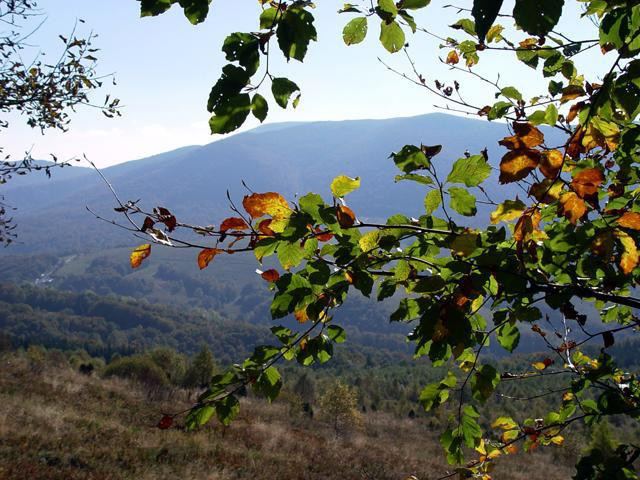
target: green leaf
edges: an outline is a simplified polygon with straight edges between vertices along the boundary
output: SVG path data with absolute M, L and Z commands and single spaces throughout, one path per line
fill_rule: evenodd
M 473 216 L 477 213 L 476 204 L 476 198 L 465 189 L 456 187 L 449 188 L 449 193 L 451 197 L 450 205 L 455 211 L 465 216 Z
M 474 187 L 479 185 L 491 175 L 491 168 L 487 162 L 483 155 L 475 155 L 467 158 L 465 157 L 458 159 L 454 164 L 452 170 L 447 178 L 447 182 L 452 183 L 462 183 L 469 187 Z
M 299 199 L 299 204 L 301 211 L 311 216 L 314 221 L 319 224 L 323 223 L 323 219 L 321 214 L 321 210 L 325 207 L 324 201 L 320 195 L 313 193 L 309 193 Z
M 254 116 L 262 123 L 266 118 L 268 113 L 268 104 L 265 98 L 261 94 L 256 93 L 253 98 L 251 104 L 251 110 Z
M 249 33 L 235 32 L 226 37 L 223 44 L 222 50 L 225 54 L 228 61 L 236 61 L 245 68 L 249 76 L 253 75 L 258 69 L 260 63 L 259 42 L 257 37 Z
M 359 188 L 361 183 L 359 177 L 352 178 L 344 175 L 340 175 L 333 180 L 331 184 L 331 190 L 334 196 L 340 198 L 346 195 Z
M 429 5 L 431 1 L 432 0 L 401 0 L 400 4 L 400 8 L 412 10 L 423 8 Z
M 401 50 L 405 43 L 405 35 L 402 29 L 398 23 L 394 21 L 387 23 L 382 20 L 381 25 L 380 41 L 386 50 L 391 53 L 395 53 Z
M 240 127 L 244 122 L 252 109 L 251 100 L 249 94 L 239 94 L 231 98 L 227 101 L 217 106 L 209 122 L 212 133 L 221 134 L 232 132 Z
M 457 29 L 457 30 L 462 29 L 466 33 L 471 36 L 476 37 L 475 24 L 472 20 L 464 18 L 466 19 L 461 19 L 454 23 L 450 28 Z M 475 44 L 474 46 L 474 52 L 475 50 Z
M 358 17 L 353 19 L 344 27 L 343 32 L 343 38 L 345 45 L 351 45 L 361 43 L 365 38 L 367 33 L 368 27 L 367 17 Z
M 327 327 L 327 333 L 329 337 L 333 342 L 338 343 L 342 343 L 346 341 L 346 331 L 342 327 L 335 325 L 331 325 Z
M 246 85 L 249 83 L 250 77 L 245 69 L 232 64 L 228 64 L 223 67 L 221 76 L 213 87 L 210 93 L 207 105 L 207 109 L 210 113 L 214 113 L 220 106 L 228 102 L 234 97 L 238 96 Z
M 521 93 L 514 87 L 509 86 L 511 87 L 506 87 L 502 89 L 500 93 L 504 96 L 508 98 L 521 101 L 523 98 Z
M 472 395 L 474 399 L 481 403 L 485 403 L 490 398 L 500 381 L 500 375 L 495 368 L 489 365 L 484 365 L 475 372 L 471 379 L 471 385 Z
M 426 213 L 430 215 L 440 206 L 442 199 L 441 195 L 439 190 L 434 189 L 429 192 L 426 196 L 424 201 Z
M 297 240 L 293 242 L 281 242 L 277 250 L 278 259 L 285 270 L 289 270 L 293 267 L 297 266 L 301 263 L 305 256 L 305 252 Z
M 399 152 L 390 154 L 397 167 L 405 173 L 409 174 L 417 170 L 429 168 L 431 164 L 429 160 L 422 150 L 416 146 L 412 145 L 405 145 Z
M 287 78 L 282 77 L 278 77 L 272 79 L 272 92 L 277 104 L 282 108 L 286 108 L 288 104 L 290 98 L 292 94 L 299 90 L 299 87 L 293 82 Z
M 179 3 L 183 8 L 186 17 L 193 25 L 200 23 L 205 20 L 208 14 L 211 0 L 141 0 L 141 16 L 155 16 L 165 12 L 175 3 Z
M 191 410 L 187 415 L 185 423 L 188 430 L 193 430 L 208 423 L 211 418 L 215 412 L 215 407 L 208 405 L 198 407 Z
M 547 108 L 545 114 L 545 123 L 546 123 L 552 126 L 555 126 L 557 122 L 559 114 L 557 108 L 554 104 L 550 104 Z
M 520 340 L 520 334 L 519 330 L 516 325 L 509 322 L 507 322 L 498 329 L 497 334 L 497 338 L 498 342 L 503 348 L 509 352 L 513 352 L 518 345 Z
M 314 18 L 312 14 L 303 8 L 296 6 L 291 6 L 284 11 L 279 22 L 276 34 L 279 46 L 288 61 L 292 58 L 302 62 L 307 53 L 309 42 L 317 40 L 317 32 L 313 24 Z
M 564 3 L 564 0 L 516 0 L 513 12 L 513 16 L 517 25 L 531 35 L 540 36 L 545 36 L 556 26 L 561 16 Z
M 218 419 L 223 425 L 228 426 L 235 418 L 239 412 L 239 403 L 236 397 L 232 395 L 228 395 L 228 396 L 216 402 L 215 406 L 216 414 Z
M 490 111 L 488 115 L 488 120 L 493 120 L 501 118 L 507 114 L 512 105 L 510 102 L 499 101 L 492 106 Z
M 398 9 L 393 0 L 378 0 L 378 5 L 376 9 L 376 13 L 386 22 L 390 22 L 395 19 L 398 13 Z
M 254 385 L 254 391 L 265 396 L 269 402 L 275 401 L 282 387 L 282 382 L 281 375 L 275 367 L 271 366 L 263 371 L 258 377 Z
M 481 44 L 484 44 L 486 36 L 496 19 L 498 15 L 503 2 L 502 0 L 474 0 L 473 5 L 472 12 L 475 22 L 475 29 Z
M 412 181 L 425 185 L 430 185 L 434 183 L 431 178 L 423 175 L 415 174 L 407 174 L 403 175 L 397 175 L 393 178 L 395 183 L 405 180 Z
M 277 24 L 276 20 L 276 16 L 282 12 L 277 9 L 279 8 L 271 7 L 264 10 L 261 14 L 259 19 L 260 25 L 260 29 L 264 30 L 265 29 L 270 29 Z

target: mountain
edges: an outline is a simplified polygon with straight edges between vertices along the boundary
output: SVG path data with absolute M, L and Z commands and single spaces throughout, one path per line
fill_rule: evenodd
M 331 179 L 340 174 L 362 177 L 362 188 L 349 197 L 350 205 L 361 218 L 379 219 L 399 212 L 416 216 L 421 215 L 425 189 L 410 182 L 393 183 L 398 172 L 388 155 L 406 144 L 444 145 L 442 153 L 436 157 L 435 164 L 444 177 L 452 163 L 467 151 L 475 154 L 488 147 L 490 162 L 494 167 L 499 164 L 500 152 L 497 141 L 508 133 L 506 125 L 440 114 L 429 114 L 424 116 L 383 120 L 364 120 L 268 125 L 200 147 L 192 146 L 107 168 L 103 172 L 123 200 L 141 200 L 140 205 L 149 209 L 158 205 L 166 206 L 183 221 L 211 225 L 230 215 L 226 191 L 238 202 L 246 193 L 242 180 L 254 191 L 277 191 L 290 198 L 312 191 L 328 196 Z M 130 234 L 95 219 L 84 207 L 89 206 L 95 211 L 110 218 L 117 218 L 112 209 L 116 204 L 107 187 L 94 170 L 83 168 L 81 174 L 32 185 L 8 184 L 3 188 L 7 199 L 19 209 L 14 214 L 22 243 L 11 252 L 39 252 L 74 253 L 134 243 Z M 489 195 L 496 198 L 513 197 L 519 192 L 514 186 L 498 187 L 496 172 L 487 183 Z M 486 207 L 480 217 L 483 223 L 488 219 Z

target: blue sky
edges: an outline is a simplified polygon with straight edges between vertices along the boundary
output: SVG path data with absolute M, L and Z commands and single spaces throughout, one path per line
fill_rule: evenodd
M 108 85 L 94 100 L 101 101 L 107 91 L 119 97 L 124 105 L 122 118 L 110 120 L 90 108 L 82 109 L 74 116 L 70 131 L 65 133 L 48 132 L 44 135 L 23 125 L 19 118 L 11 117 L 11 127 L 3 133 L 7 153 L 19 154 L 31 148 L 35 157 L 45 158 L 53 151 L 62 159 L 85 154 L 103 167 L 190 144 L 204 144 L 219 138 L 209 135 L 205 104 L 210 89 L 226 62 L 220 48 L 224 38 L 230 31 L 255 31 L 260 8 L 257 0 L 214 0 L 211 14 L 205 23 L 195 27 L 186 20 L 178 6 L 160 17 L 139 19 L 139 3 L 134 0 L 39 0 L 39 5 L 47 13 L 47 20 L 31 40 L 53 58 L 60 48 L 59 34 L 69 34 L 77 17 L 87 22 L 79 27 L 85 34 L 91 29 L 100 36 L 95 43 L 99 48 L 99 72 L 116 74 L 117 86 Z M 443 104 L 419 88 L 387 71 L 378 61 L 377 56 L 407 73 L 409 65 L 402 54 L 388 55 L 379 44 L 377 23 L 371 24 L 367 40 L 361 45 L 346 47 L 342 42 L 341 31 L 349 16 L 336 14 L 343 1 L 318 0 L 315 12 L 319 41 L 311 46 L 306 63 L 275 61 L 271 70 L 279 76 L 288 76 L 299 84 L 304 94 L 297 110 L 281 110 L 272 102 L 268 122 L 381 118 L 416 115 L 435 111 L 434 103 Z M 490 90 L 460 73 L 453 74 L 436 59 L 446 56 L 447 50 L 438 49 L 439 42 L 421 33 L 407 36 L 419 70 L 431 81 L 459 78 L 467 96 L 489 104 L 495 101 Z M 528 96 L 534 96 L 540 77 L 526 67 L 513 67 L 509 53 L 491 52 L 476 69 L 494 80 L 500 73 L 502 86 L 516 85 Z M 446 26 L 457 19 L 455 10 L 442 8 L 451 1 L 433 0 L 431 4 L 416 15 L 418 22 L 445 36 L 455 33 Z M 593 29 L 586 34 L 576 27 L 577 7 L 571 5 L 572 9 L 562 28 L 583 38 L 593 36 Z M 595 67 L 602 71 L 603 56 L 595 49 L 579 63 L 588 72 Z M 242 129 L 254 128 L 259 123 L 252 117 Z M 512 2 L 506 1 L 503 8 L 508 11 Z M 519 33 L 513 38 L 522 39 L 524 35 Z M 270 96 L 266 84 L 264 95 Z

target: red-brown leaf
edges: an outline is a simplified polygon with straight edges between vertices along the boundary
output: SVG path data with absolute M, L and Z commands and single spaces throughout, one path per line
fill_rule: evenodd
M 173 417 L 169 415 L 164 415 L 158 423 L 157 428 L 165 430 L 165 429 L 169 429 L 173 424 Z
M 262 278 L 270 283 L 275 283 L 280 277 L 280 275 L 278 271 L 274 269 L 269 269 L 261 274 Z
M 221 233 L 225 233 L 229 230 L 245 230 L 249 229 L 249 225 L 241 218 L 237 217 L 231 217 L 224 220 L 221 224 L 219 229 Z
M 204 249 L 199 253 L 198 258 L 198 265 L 200 269 L 205 269 L 217 254 L 225 252 L 225 250 L 216 248 L 207 248 L 209 249 Z
M 348 207 L 343 205 L 339 205 L 336 212 L 337 218 L 339 225 L 343 228 L 348 228 L 354 225 L 356 217 L 354 212 Z

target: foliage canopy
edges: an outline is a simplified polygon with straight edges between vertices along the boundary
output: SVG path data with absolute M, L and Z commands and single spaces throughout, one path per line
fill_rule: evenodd
M 245 384 L 272 401 L 283 384 L 276 364 L 283 359 L 306 365 L 330 361 L 334 344 L 346 341 L 345 329 L 333 322 L 331 312 L 355 292 L 399 303 L 390 321 L 411 323 L 415 355 L 450 368 L 443 380 L 424 387 L 419 400 L 427 411 L 453 401 L 457 405 L 440 439 L 448 461 L 457 468 L 441 478 L 488 478 L 498 457 L 544 446 L 560 446 L 575 421 L 592 425 L 611 415 L 622 415 L 636 422 L 640 417 L 640 384 L 635 374 L 619 368 L 607 350 L 621 331 L 637 332 L 639 299 L 632 297 L 640 275 L 638 246 L 640 228 L 639 169 L 640 127 L 636 124 L 640 103 L 640 3 L 615 0 L 581 0 L 583 31 L 594 36 L 575 41 L 555 28 L 568 7 L 563 0 L 517 0 L 511 13 L 499 1 L 475 0 L 471 10 L 460 8 L 451 36 L 439 36 L 413 18 L 430 0 L 378 0 L 377 5 L 345 4 L 339 13 L 350 16 L 342 33 L 346 45 L 359 44 L 376 26 L 383 49 L 407 54 L 412 71 L 401 75 L 464 113 L 507 122 L 512 134 L 499 141 L 504 150 L 497 167 L 501 184 L 518 184 L 523 195 L 494 203 L 483 187 L 494 168 L 486 151 L 469 153 L 455 162 L 445 177 L 438 162 L 439 145 L 404 145 L 389 156 L 400 171 L 397 178 L 425 186 L 425 214 L 417 219 L 398 214 L 379 224 L 363 222 L 344 202 L 361 181 L 340 176 L 331 184 L 331 200 L 311 192 L 292 203 L 275 192 L 247 194 L 240 208 L 229 198 L 232 215 L 215 228 L 180 224 L 166 208 L 145 212 L 135 202 L 120 203 L 117 210 L 126 216 L 133 230 L 147 234 L 155 243 L 199 248 L 198 264 L 205 269 L 218 255 L 251 250 L 258 261 L 274 255 L 282 267 L 260 273 L 274 293 L 271 309 L 273 320 L 295 315 L 301 330 L 273 326 L 274 344 L 257 347 L 252 357 L 215 377 L 187 415 L 186 425 L 194 429 L 215 417 L 228 425 L 240 410 L 236 394 Z M 297 106 L 302 92 L 294 81 L 273 75 L 264 59 L 280 51 L 286 58 L 302 62 L 317 35 L 310 1 L 260 1 L 259 31 L 230 33 L 222 47 L 228 61 L 208 100 L 212 133 L 227 133 L 241 126 L 251 113 L 262 122 L 268 114 L 268 100 L 258 92 L 267 81 L 278 107 Z M 543 418 L 515 419 L 499 415 L 482 421 L 476 407 L 489 399 L 501 382 L 525 381 L 549 375 L 567 379 L 561 390 L 539 393 L 557 398 L 556 407 Z M 458 74 L 475 76 L 495 91 L 496 103 L 480 106 L 466 95 L 458 80 L 449 85 L 421 75 L 411 59 L 406 36 L 423 32 L 440 38 L 447 57 L 440 62 Z M 527 100 L 518 88 L 482 77 L 473 67 L 494 51 L 506 51 L 540 77 L 540 95 Z M 640 454 L 637 445 L 619 445 L 609 457 L 590 450 L 579 462 L 575 478 L 638 478 L 633 464 Z M 483 354 L 491 340 L 511 354 L 518 345 L 523 329 L 530 329 L 546 343 L 549 353 L 524 372 L 498 371 Z M 209 1 L 142 0 L 142 15 L 158 15 L 178 3 L 193 24 L 206 20 Z M 592 48 L 602 51 L 595 78 L 586 78 L 573 59 Z M 480 201 L 495 207 L 486 228 L 470 227 Z M 143 245 L 131 256 L 134 269 L 150 254 L 150 245 Z M 583 346 L 600 341 L 602 351 L 595 359 L 584 353 Z M 203 236 L 200 243 L 178 233 L 191 230 Z M 550 140 L 552 130 L 563 138 L 560 143 Z

